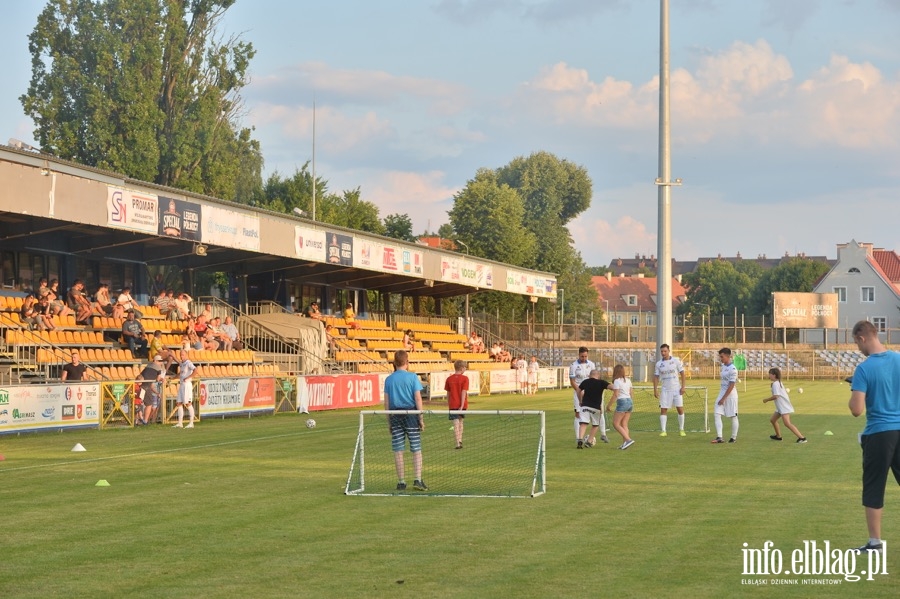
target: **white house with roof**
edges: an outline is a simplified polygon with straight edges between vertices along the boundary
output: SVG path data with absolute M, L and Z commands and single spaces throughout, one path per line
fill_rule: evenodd
M 900 258 L 895 251 L 876 248 L 870 243 L 859 243 L 852 239 L 850 243 L 837 245 L 837 262 L 832 268 L 816 285 L 813 291 L 819 293 L 836 293 L 838 297 L 839 330 L 827 332 L 829 343 L 853 343 L 849 333 L 858 320 L 867 320 L 873 323 L 882 335 L 882 340 L 891 343 L 900 343 Z M 823 343 L 823 330 L 801 330 L 801 341 L 808 343 Z

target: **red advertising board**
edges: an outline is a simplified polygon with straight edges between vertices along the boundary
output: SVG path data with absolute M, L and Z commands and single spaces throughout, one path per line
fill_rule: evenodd
M 382 397 L 379 376 L 375 374 L 354 374 L 350 375 L 336 375 L 304 376 L 298 377 L 297 396 L 300 412 L 337 409 L 371 407 L 382 403 Z

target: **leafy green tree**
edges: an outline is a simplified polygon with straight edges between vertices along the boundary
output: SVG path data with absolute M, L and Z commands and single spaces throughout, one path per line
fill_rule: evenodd
M 440 238 L 445 239 L 454 239 L 455 235 L 455 232 L 452 225 L 449 223 L 443 223 L 438 229 L 437 234 Z
M 413 225 L 411 219 L 408 214 L 390 214 L 385 217 L 383 222 L 384 226 L 384 234 L 388 237 L 410 242 L 414 242 L 416 238 L 413 233 Z
M 300 168 L 295 170 L 294 174 L 288 178 L 284 177 L 277 171 L 270 175 L 262 187 L 262 198 L 254 204 L 266 209 L 291 214 L 296 207 L 312 216 L 312 196 L 313 184 L 308 161 Z M 327 183 L 317 176 L 316 181 L 316 189 L 317 205 L 327 194 Z M 319 206 L 317 206 L 316 220 L 320 217 Z
M 587 272 L 592 276 L 602 276 L 607 275 L 605 274 L 611 270 L 606 266 L 595 266 L 591 267 L 587 267 Z
M 450 222 L 459 239 L 465 244 L 471 254 L 515 265 L 523 265 L 531 261 L 536 247 L 536 236 L 521 225 L 524 214 L 524 207 L 516 191 L 498 183 L 496 173 L 489 169 L 479 169 L 475 176 L 454 198 L 454 206 L 449 212 Z
M 24 110 L 36 123 L 35 137 L 43 151 L 84 164 L 123 173 L 134 178 L 228 199 L 251 196 L 253 192 L 241 186 L 241 179 L 251 185 L 263 165 L 258 145 L 238 123 L 242 108 L 240 92 L 247 81 L 247 71 L 255 49 L 237 37 L 224 37 L 218 28 L 222 17 L 235 0 L 49 0 L 28 39 L 32 60 L 32 75 L 28 91 L 20 97 Z
M 686 301 L 676 310 L 680 314 L 697 314 L 707 312 L 707 304 L 711 315 L 732 314 L 735 308 L 741 313 L 747 314 L 751 295 L 756 282 L 748 275 L 736 269 L 733 264 L 725 260 L 714 260 L 700 264 L 696 271 L 684 275 L 682 282 L 686 289 Z
M 379 234 L 384 234 L 384 226 L 380 220 L 378 207 L 373 203 L 361 199 L 361 192 L 359 187 L 354 190 L 345 190 L 342 195 L 332 194 L 326 194 L 317 208 L 317 220 L 352 229 Z
M 812 292 L 817 281 L 827 273 L 830 268 L 828 264 L 802 257 L 795 257 L 763 273 L 756 284 L 751 297 L 750 310 L 753 315 L 765 315 L 770 318 L 773 314 L 772 307 L 772 292 Z

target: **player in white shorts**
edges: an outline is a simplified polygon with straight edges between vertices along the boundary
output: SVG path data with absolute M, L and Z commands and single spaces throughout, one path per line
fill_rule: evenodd
M 192 402 L 193 391 L 192 380 L 193 375 L 196 369 L 195 365 L 189 360 L 187 351 L 181 349 L 180 354 L 181 361 L 179 367 L 179 386 L 176 400 L 178 421 L 174 428 L 184 428 L 183 424 L 184 406 L 187 405 L 189 417 L 189 423 L 186 428 L 194 428 L 195 411 Z
M 596 369 L 595 364 L 588 359 L 588 349 L 583 346 L 579 348 L 579 354 L 578 359 L 571 364 L 569 371 L 570 384 L 573 389 L 574 425 L 576 441 L 581 440 L 580 431 L 582 423 L 590 424 L 590 414 L 583 411 L 581 407 L 583 392 L 580 388 L 581 383 L 590 376 L 591 371 Z M 605 432 L 605 419 L 601 413 L 600 433 L 602 442 L 608 442 Z
M 685 420 L 683 404 L 683 396 L 685 388 L 685 379 L 683 363 L 680 359 L 671 355 L 671 350 L 669 344 L 662 344 L 660 348 L 661 360 L 657 361 L 653 380 L 654 388 L 654 396 L 659 400 L 660 410 L 660 423 L 661 431 L 660 436 L 667 437 L 667 411 L 674 406 L 678 412 L 679 436 L 686 436 L 684 425 Z
M 714 417 L 717 437 L 712 442 L 713 444 L 724 443 L 722 436 L 723 432 L 722 416 L 731 418 L 731 437 L 728 443 L 736 443 L 739 425 L 738 418 L 738 396 L 736 385 L 738 378 L 738 371 L 734 365 L 731 349 L 726 347 L 719 350 L 719 358 L 722 364 L 720 378 L 720 391 L 715 404 Z

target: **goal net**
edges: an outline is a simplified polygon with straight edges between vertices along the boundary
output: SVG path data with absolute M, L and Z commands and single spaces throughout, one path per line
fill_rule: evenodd
M 659 418 L 660 414 L 659 401 L 654 395 L 652 386 L 633 386 L 633 399 L 634 408 L 629 423 L 629 429 L 633 431 L 657 432 L 661 431 Z M 696 386 L 686 386 L 683 401 L 685 417 L 685 432 L 709 433 L 708 402 L 708 391 L 706 387 Z M 668 410 L 668 419 L 667 428 L 670 433 L 678 430 L 677 410 L 673 407 Z M 612 429 L 612 423 L 608 417 L 607 427 Z
M 406 411 L 380 411 L 360 411 L 358 436 L 345 491 L 348 495 L 384 496 L 391 495 L 417 495 L 475 497 L 533 497 L 545 493 L 545 415 L 543 411 L 450 411 L 446 410 Z M 403 452 L 407 490 L 398 490 L 398 480 L 387 415 L 400 415 L 424 415 L 425 428 L 421 435 L 423 468 L 422 477 L 428 488 L 427 492 L 413 489 L 414 473 L 414 460 L 407 440 Z M 448 415 L 464 415 L 462 449 L 457 449 L 453 422 Z

